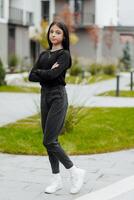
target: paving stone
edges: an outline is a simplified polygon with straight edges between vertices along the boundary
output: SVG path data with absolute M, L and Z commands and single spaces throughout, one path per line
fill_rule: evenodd
M 76 199 L 81 196 L 98 190 L 132 175 L 133 175 L 134 157 L 133 159 L 134 150 L 126 150 L 128 151 L 123 151 L 108 153 L 90 155 L 76 156 L 70 156 L 73 162 L 78 166 L 86 169 L 86 176 L 84 184 L 82 189 L 80 193 L 76 195 L 72 195 L 69 193 L 71 185 L 69 171 L 66 170 L 62 164 L 60 164 L 61 174 L 63 182 L 64 188 L 61 190 L 56 192 L 56 194 L 49 195 L 44 193 L 45 188 L 48 184 L 50 180 L 51 176 L 51 171 L 47 156 L 30 156 L 22 155 L 0 154 L 0 200 L 33 200 L 42 200 L 46 199 L 49 200 L 53 199 L 58 200 L 65 200 Z M 132 200 L 128 198 L 120 200 Z M 112 200 L 118 200 L 117 198 Z

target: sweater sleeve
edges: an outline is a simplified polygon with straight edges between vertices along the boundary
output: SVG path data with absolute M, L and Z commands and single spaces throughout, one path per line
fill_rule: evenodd
M 59 66 L 55 68 L 47 70 L 39 69 L 36 71 L 37 75 L 38 75 L 44 80 L 52 80 L 56 78 L 61 74 L 62 74 L 62 72 L 70 67 L 70 54 L 69 52 L 64 50 L 58 57 L 57 60 L 57 64 L 58 62 Z
M 40 61 L 40 60 L 42 53 L 39 55 L 39 57 L 36 62 L 29 74 L 28 79 L 29 81 L 34 82 L 41 82 L 41 78 L 36 72 L 37 69 L 39 69 Z

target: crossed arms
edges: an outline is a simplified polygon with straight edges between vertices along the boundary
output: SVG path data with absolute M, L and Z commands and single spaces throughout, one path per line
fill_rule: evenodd
M 70 67 L 70 57 L 69 52 L 65 51 L 60 55 L 59 56 L 56 63 L 53 63 L 55 64 L 51 67 L 52 68 L 47 70 L 43 69 L 39 69 L 40 62 L 40 58 L 42 54 L 41 53 L 36 63 L 32 69 L 30 73 L 28 79 L 30 80 L 28 81 L 36 82 L 40 82 L 44 80 L 52 80 L 58 77 L 62 72 Z

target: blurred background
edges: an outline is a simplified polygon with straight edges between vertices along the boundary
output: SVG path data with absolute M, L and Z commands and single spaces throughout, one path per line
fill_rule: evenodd
M 64 21 L 68 28 L 70 37 L 70 48 L 73 62 L 71 68 L 67 70 L 66 79 L 66 86 L 68 97 L 69 106 L 64 126 L 60 138 L 61 143 L 66 152 L 71 155 L 75 155 L 74 159 L 80 166 L 88 169 L 87 178 L 82 194 L 86 194 L 97 189 L 99 189 L 134 173 L 134 168 L 134 74 L 134 0 L 0 0 L 0 166 L 2 167 L 0 173 L 0 199 L 24 199 L 28 200 L 33 199 L 44 199 L 44 184 L 49 180 L 47 160 L 39 160 L 42 158 L 26 157 L 15 157 L 8 154 L 44 155 L 48 155 L 42 144 L 42 134 L 40 112 L 40 84 L 28 80 L 29 73 L 41 52 L 48 48 L 46 36 L 49 25 L 55 19 Z M 124 187 L 116 188 L 118 192 L 133 189 L 134 177 Z M 116 154 L 104 154 L 93 157 L 77 157 L 77 155 L 84 155 L 113 152 Z M 70 198 L 65 191 L 59 195 L 55 195 L 55 200 L 63 197 L 63 193 L 66 200 Z M 133 193 L 130 198 L 134 200 L 134 190 Z M 125 150 L 118 154 L 116 151 Z M 119 198 L 122 200 L 127 198 Z M 68 181 L 66 185 L 68 188 Z
M 133 65 L 134 59 L 134 15 L 133 8 L 134 4 L 133 0 L 50 0 L 0 0 L 0 58 L 6 72 L 11 73 L 15 71 L 27 71 L 32 66 L 40 52 L 48 47 L 48 45 L 45 37 L 49 24 L 56 18 L 63 20 L 67 25 L 69 29 L 72 55 L 77 58 L 83 67 L 95 63 L 108 64 L 112 64 L 122 70 L 129 70 L 134 67 Z

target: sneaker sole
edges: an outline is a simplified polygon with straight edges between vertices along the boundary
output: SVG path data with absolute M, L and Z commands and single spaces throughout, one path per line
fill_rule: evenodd
M 55 189 L 57 190 L 53 192 L 49 192 L 45 191 L 44 193 L 49 194 L 53 194 L 58 191 L 62 189 L 63 187 L 64 186 L 61 187 L 57 189 Z

